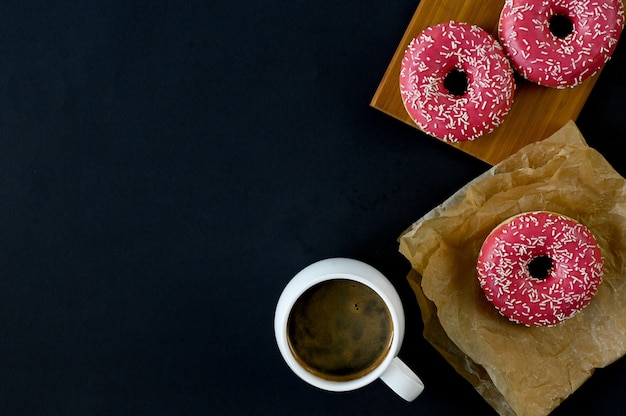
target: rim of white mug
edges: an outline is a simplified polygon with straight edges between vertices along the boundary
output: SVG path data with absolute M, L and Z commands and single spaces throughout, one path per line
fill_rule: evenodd
M 405 320 L 402 304 L 397 292 L 389 280 L 379 271 L 369 264 L 349 258 L 330 258 L 318 261 L 306 267 L 294 276 L 284 289 L 277 304 L 275 318 L 275 336 L 281 355 L 293 372 L 303 380 L 312 385 L 325 390 L 338 392 L 355 390 L 369 384 L 380 377 L 390 365 L 393 359 L 397 356 L 403 341 Z M 354 380 L 340 381 L 327 380 L 308 371 L 298 362 L 291 351 L 287 337 L 287 322 L 292 308 L 295 303 L 306 290 L 322 282 L 343 279 L 356 281 L 369 287 L 373 290 L 383 299 L 392 318 L 393 328 L 391 344 L 386 356 L 378 366 L 368 373 Z M 367 274 L 368 278 L 355 272 L 344 271 L 320 273 L 315 271 L 328 263 L 330 267 L 332 262 L 338 264 L 344 268 L 349 267 L 360 268 L 361 274 Z

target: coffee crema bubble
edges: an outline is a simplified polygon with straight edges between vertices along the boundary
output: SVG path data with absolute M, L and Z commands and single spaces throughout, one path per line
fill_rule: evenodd
M 289 346 L 297 361 L 309 372 L 319 377 L 332 381 L 347 381 L 357 379 L 371 372 L 384 360 L 390 348 L 393 337 L 393 324 L 391 315 L 383 299 L 374 290 L 363 284 L 349 279 L 335 279 L 322 282 L 310 288 L 301 295 L 295 303 L 288 318 L 287 331 Z

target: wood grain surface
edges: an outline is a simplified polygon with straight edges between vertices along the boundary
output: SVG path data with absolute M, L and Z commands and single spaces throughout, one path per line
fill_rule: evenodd
M 449 144 L 488 163 L 493 165 L 514 153 L 525 145 L 548 137 L 570 120 L 576 120 L 599 75 L 597 74 L 576 87 L 560 90 L 539 86 L 521 79 L 517 82 L 513 105 L 510 112 L 503 123 L 491 133 L 481 137 L 472 142 L 452 143 Z M 476 24 L 497 37 L 497 29 L 500 12 L 504 4 L 504 0 L 421 0 L 370 103 L 375 108 L 412 126 L 417 127 L 406 112 L 400 96 L 399 85 L 399 74 L 404 51 L 412 39 L 429 26 L 452 20 Z M 422 139 L 421 135 L 416 139 Z

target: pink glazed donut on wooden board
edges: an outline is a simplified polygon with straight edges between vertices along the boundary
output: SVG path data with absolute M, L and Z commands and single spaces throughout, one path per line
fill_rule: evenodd
M 499 21 L 499 34 L 500 40 L 515 69 L 527 80 L 544 86 L 556 88 L 573 87 L 597 73 L 610 58 L 620 37 L 624 23 L 624 8 L 622 0 L 506 0 Z
M 503 122 L 512 105 L 515 86 L 513 70 L 499 42 L 482 28 L 466 23 L 448 22 L 426 28 L 423 32 L 411 41 L 402 59 L 400 75 L 400 90 L 403 103 L 409 115 L 421 130 L 430 135 L 448 142 L 458 142 L 472 140 L 490 132 Z

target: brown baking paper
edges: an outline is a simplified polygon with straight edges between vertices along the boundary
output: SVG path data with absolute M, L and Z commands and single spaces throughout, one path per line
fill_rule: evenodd
M 599 153 L 588 146 L 574 123 L 570 122 L 548 139 L 528 145 L 465 186 L 448 200 L 412 225 L 399 239 L 401 252 L 411 263 L 413 269 L 408 278 L 416 294 L 424 321 L 424 336 L 462 376 L 466 378 L 500 415 L 532 416 L 548 414 L 592 375 L 594 369 L 606 366 L 626 354 L 626 268 L 626 182 Z M 518 213 L 536 210 L 547 210 L 570 216 L 588 227 L 596 237 L 603 253 L 605 264 L 604 279 L 597 294 L 586 308 L 570 319 L 555 327 L 527 327 L 513 323 L 501 316 L 485 297 L 478 284 L 475 268 L 480 246 L 491 230 L 501 222 Z

